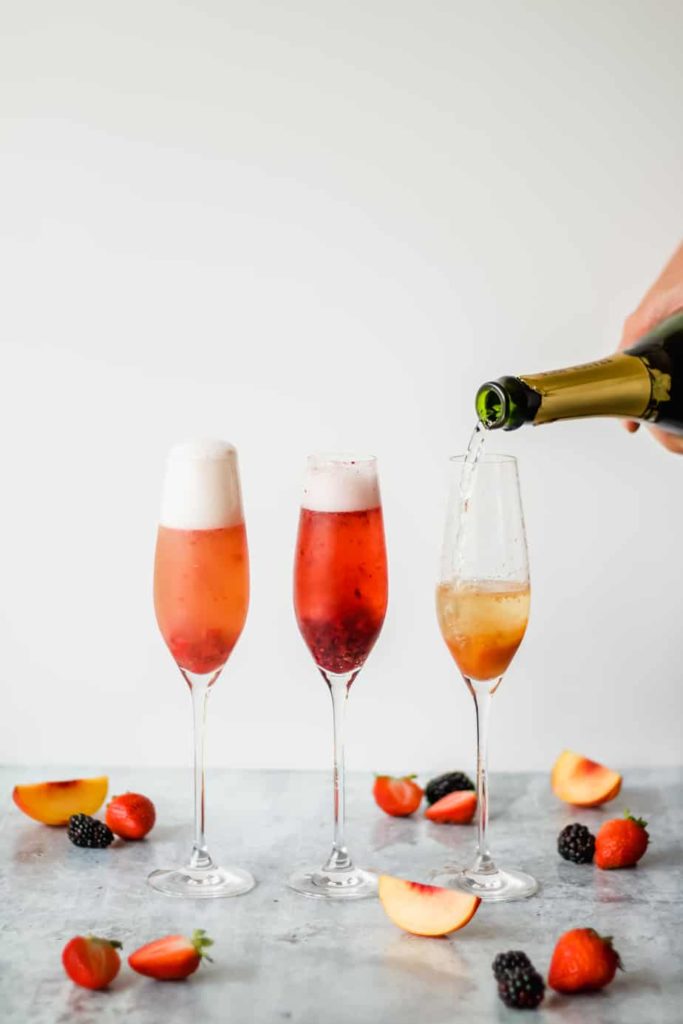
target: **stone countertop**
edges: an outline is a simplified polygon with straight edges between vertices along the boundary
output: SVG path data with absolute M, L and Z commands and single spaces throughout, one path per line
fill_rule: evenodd
M 496 952 L 522 947 L 545 976 L 556 937 L 571 927 L 591 926 L 613 938 L 626 968 L 604 992 L 570 998 L 549 992 L 534 1020 L 556 1024 L 679 1024 L 683 1017 L 681 969 L 681 769 L 628 771 L 621 796 L 605 809 L 578 811 L 562 806 L 549 791 L 547 775 L 509 774 L 492 776 L 491 848 L 500 865 L 527 869 L 542 882 L 541 893 L 524 902 L 482 906 L 467 928 L 444 940 L 405 935 L 386 918 L 377 899 L 338 904 L 303 898 L 285 888 L 284 879 L 296 865 L 322 862 L 330 845 L 330 777 L 323 773 L 210 771 L 208 782 L 208 839 L 216 860 L 250 868 L 259 882 L 255 890 L 239 898 L 201 902 L 168 899 L 144 884 L 150 869 L 180 864 L 189 850 L 191 810 L 190 771 L 112 769 L 109 792 L 138 790 L 156 801 L 159 824 L 143 843 L 116 843 L 106 851 L 77 850 L 63 832 L 34 823 L 16 809 L 9 798 L 14 783 L 73 777 L 84 772 L 15 768 L 0 769 L 0 1019 L 5 1024 L 189 1024 L 277 1024 L 438 1024 L 519 1021 L 520 1014 L 499 1002 L 489 966 Z M 348 842 L 358 865 L 424 882 L 445 866 L 467 862 L 473 853 L 474 827 L 433 825 L 423 819 L 390 819 L 372 803 L 370 775 L 348 775 Z M 59 953 L 70 936 L 89 932 L 122 940 L 126 954 L 153 937 L 203 927 L 215 939 L 214 963 L 203 966 L 188 982 L 163 984 L 135 975 L 125 964 L 109 991 L 91 992 L 75 987 L 63 974 Z M 594 829 L 626 807 L 648 818 L 652 845 L 638 869 L 608 872 L 564 862 L 556 853 L 556 836 L 563 825 L 578 819 Z

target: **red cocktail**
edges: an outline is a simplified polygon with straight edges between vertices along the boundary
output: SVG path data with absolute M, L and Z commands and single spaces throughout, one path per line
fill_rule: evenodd
M 295 608 L 299 628 L 317 666 L 327 672 L 338 674 L 358 671 L 366 660 L 381 630 L 387 606 L 387 571 L 382 512 L 380 506 L 364 510 L 329 512 L 301 508 L 295 571 Z
M 296 548 L 294 591 L 295 612 L 300 631 L 330 690 L 333 703 L 335 747 L 334 770 L 334 808 L 335 836 L 331 855 L 322 869 L 296 872 L 289 880 L 293 889 L 307 896 L 348 899 L 373 895 L 377 888 L 373 875 L 354 867 L 343 838 L 344 812 L 343 711 L 349 689 L 376 642 L 383 623 L 387 605 L 387 564 L 376 460 L 341 456 L 316 456 L 309 459 Z

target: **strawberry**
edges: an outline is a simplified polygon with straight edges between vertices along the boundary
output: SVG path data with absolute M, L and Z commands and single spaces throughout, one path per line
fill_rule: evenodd
M 151 942 L 139 948 L 129 956 L 128 961 L 131 968 L 139 973 L 157 980 L 181 980 L 195 972 L 203 958 L 211 960 L 205 950 L 214 943 L 201 928 L 193 932 L 191 939 L 181 935 L 170 935 Z
M 624 818 L 609 820 L 602 825 L 596 836 L 594 862 L 600 869 L 608 869 L 628 867 L 635 865 L 646 851 L 650 837 L 646 830 L 647 822 L 642 819 L 635 818 L 626 811 Z
M 155 807 L 147 797 L 134 793 L 126 793 L 122 795 L 114 797 L 107 806 L 105 820 L 110 830 L 120 837 L 127 840 L 136 840 L 141 839 L 150 832 L 155 823 L 156 817 Z
M 107 986 L 118 974 L 120 967 L 120 958 L 116 950 L 122 947 L 120 942 L 91 936 L 76 936 L 67 943 L 62 952 L 62 962 L 67 975 L 77 984 L 88 989 L 101 989 Z
M 411 815 L 419 806 L 422 800 L 423 791 L 419 785 L 413 781 L 417 776 L 411 775 L 400 778 L 383 775 L 376 777 L 373 789 L 373 795 L 376 802 L 381 809 L 391 816 L 403 817 Z
M 612 981 L 617 969 L 622 967 L 619 955 L 613 948 L 611 937 L 602 937 L 593 928 L 581 928 L 568 931 L 562 935 L 555 946 L 549 970 L 548 981 L 549 985 L 558 992 L 571 993 L 582 991 L 597 991 Z
M 425 816 L 431 821 L 441 823 L 467 824 L 471 821 L 475 813 L 477 802 L 476 794 L 472 790 L 452 791 L 426 809 Z

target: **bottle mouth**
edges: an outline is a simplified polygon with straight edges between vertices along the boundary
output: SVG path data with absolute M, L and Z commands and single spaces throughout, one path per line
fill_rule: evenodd
M 495 429 L 503 426 L 509 416 L 509 405 L 507 393 L 495 382 L 485 382 L 477 392 L 475 402 L 477 415 L 481 423 L 488 429 Z

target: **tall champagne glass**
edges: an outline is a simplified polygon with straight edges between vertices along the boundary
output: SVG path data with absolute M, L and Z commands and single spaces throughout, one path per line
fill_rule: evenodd
M 438 619 L 442 635 L 474 699 L 477 727 L 477 853 L 473 865 L 459 874 L 439 877 L 436 883 L 454 886 L 488 901 L 503 901 L 530 896 L 537 890 L 537 882 L 524 872 L 498 869 L 489 852 L 487 832 L 489 806 L 487 769 L 488 729 L 491 700 L 523 638 L 527 625 L 530 601 L 528 557 L 516 460 L 509 455 L 480 455 L 474 467 L 464 456 L 451 459 L 452 483 L 436 599 Z
M 372 896 L 376 891 L 376 877 L 354 866 L 344 840 L 344 751 L 343 718 L 349 690 L 374 645 L 383 624 L 387 603 L 387 564 L 376 458 L 341 455 L 309 456 L 296 547 L 294 579 L 294 605 L 299 628 L 332 697 L 334 739 L 334 837 L 331 853 L 322 868 L 300 869 L 289 878 L 289 886 L 305 896 L 332 899 L 351 899 Z
M 255 884 L 252 875 L 242 869 L 218 867 L 209 853 L 205 838 L 204 734 L 207 699 L 244 628 L 249 598 L 249 572 L 247 543 L 241 497 L 237 453 L 233 446 L 219 441 L 205 441 L 179 445 L 171 450 L 167 463 L 157 540 L 154 577 L 154 599 L 157 621 L 163 637 L 191 692 L 194 722 L 194 841 L 188 864 L 181 868 L 155 871 L 148 877 L 149 885 L 167 895 L 200 898 L 235 896 L 249 891 Z

